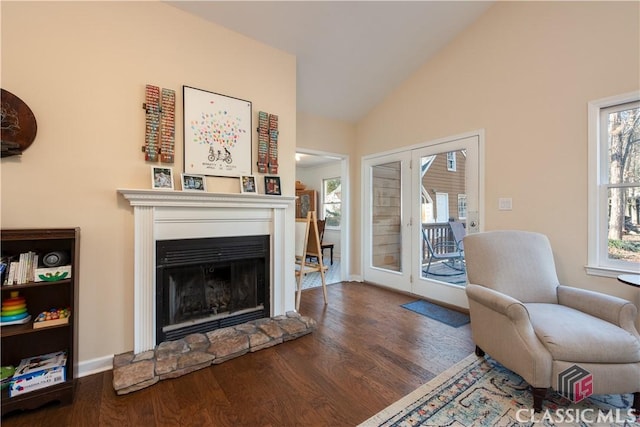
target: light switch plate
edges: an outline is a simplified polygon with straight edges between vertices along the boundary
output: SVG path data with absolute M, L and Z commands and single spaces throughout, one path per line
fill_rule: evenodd
M 512 210 L 512 198 L 499 198 L 499 207 L 498 205 L 499 210 L 508 211 Z

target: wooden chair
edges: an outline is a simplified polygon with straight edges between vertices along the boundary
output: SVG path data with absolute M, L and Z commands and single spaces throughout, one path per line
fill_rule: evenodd
M 329 248 L 330 252 L 330 257 L 331 265 L 333 265 L 333 257 L 334 243 L 325 243 L 323 240 L 324 232 L 325 230 L 326 220 L 317 220 L 318 231 L 320 248 L 320 253 L 317 252 L 316 246 L 316 240 L 312 233 L 309 237 L 309 240 L 307 248 L 307 258 L 315 258 L 317 259 L 324 256 L 324 250 Z
M 317 248 L 319 242 L 319 244 L 321 249 L 325 226 L 326 220 L 316 220 L 317 226 L 319 239 L 316 239 L 313 233 L 310 233 L 307 246 L 307 252 L 306 254 L 307 258 L 312 258 L 318 259 L 322 256 L 322 252 L 318 253 Z
M 295 243 L 295 262 L 298 267 L 295 272 L 297 280 L 296 305 L 296 310 L 299 310 L 300 300 L 301 300 L 302 282 L 304 276 L 309 273 L 316 272 L 320 272 L 325 304 L 328 304 L 325 277 L 325 272 L 329 268 L 323 264 L 322 256 L 317 257 L 317 262 L 312 262 L 307 260 L 308 254 L 308 247 L 310 240 L 314 242 L 315 250 L 313 252 L 321 254 L 320 239 L 315 211 L 309 211 L 306 218 L 296 218 Z

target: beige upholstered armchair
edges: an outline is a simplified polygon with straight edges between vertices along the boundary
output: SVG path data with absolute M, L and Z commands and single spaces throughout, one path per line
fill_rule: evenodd
M 478 356 L 484 356 L 485 352 L 504 366 L 523 377 L 533 389 L 534 409 L 540 411 L 548 388 L 566 391 L 566 382 L 559 383 L 559 375 L 565 373 L 575 365 L 591 374 L 593 394 L 621 394 L 634 393 L 633 409 L 640 412 L 640 336 L 634 325 L 638 311 L 634 304 L 623 299 L 587 290 L 560 285 L 557 275 L 550 243 L 543 234 L 520 231 L 493 231 L 466 236 L 464 240 L 469 284 L 466 291 L 469 300 L 472 334 Z

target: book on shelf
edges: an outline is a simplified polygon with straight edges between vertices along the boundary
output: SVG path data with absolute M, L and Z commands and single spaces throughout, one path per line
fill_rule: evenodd
M 7 276 L 8 276 L 7 280 L 5 284 L 7 285 L 11 285 L 15 284 L 19 263 L 16 261 L 12 261 L 9 266 L 9 270 Z
M 5 275 L 4 285 L 8 285 L 23 284 L 35 281 L 36 276 L 34 271 L 38 268 L 39 257 L 37 253 L 31 251 L 19 254 L 19 256 L 13 258 L 18 260 L 11 260 L 8 264 L 8 270 Z
M 60 351 L 38 356 L 22 359 L 20 363 L 16 369 L 9 386 L 9 398 L 43 388 L 66 381 L 66 369 L 67 355 L 65 351 Z

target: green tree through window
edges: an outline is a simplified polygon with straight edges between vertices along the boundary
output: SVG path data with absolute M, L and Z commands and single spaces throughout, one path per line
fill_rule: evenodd
M 603 119 L 606 123 L 608 152 L 608 188 L 609 192 L 608 215 L 609 258 L 640 262 L 640 230 L 639 226 L 640 192 L 640 107 L 628 104 L 603 111 Z
M 340 227 L 341 219 L 341 178 L 330 178 L 323 180 L 323 200 L 324 218 L 326 221 L 326 226 L 336 228 Z

